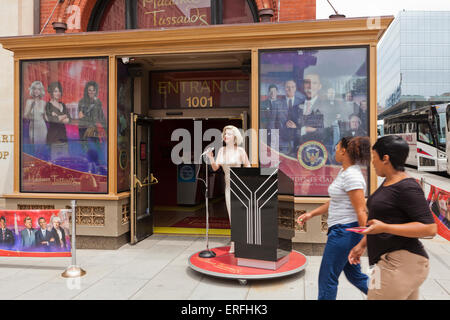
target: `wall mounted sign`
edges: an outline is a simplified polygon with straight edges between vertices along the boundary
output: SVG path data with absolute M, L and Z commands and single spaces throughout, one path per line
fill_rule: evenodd
M 150 73 L 151 108 L 156 109 L 201 108 L 205 109 L 216 108 L 245 107 L 249 107 L 249 75 L 239 69 L 234 70 L 223 70 L 189 71 L 159 72 Z
M 138 2 L 138 25 L 147 28 L 159 28 L 195 26 L 203 26 L 211 24 L 211 0 L 142 0 Z

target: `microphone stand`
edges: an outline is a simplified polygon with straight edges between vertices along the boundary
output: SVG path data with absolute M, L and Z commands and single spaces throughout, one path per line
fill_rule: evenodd
M 212 258 L 216 256 L 216 253 L 209 249 L 209 216 L 208 195 L 208 165 L 205 159 L 205 180 L 198 178 L 198 175 L 200 168 L 198 169 L 197 174 L 197 179 L 203 182 L 205 186 L 206 216 L 206 250 L 204 250 L 199 253 L 199 257 L 204 258 Z M 199 161 L 201 165 L 201 160 L 204 154 L 202 154 L 199 159 Z

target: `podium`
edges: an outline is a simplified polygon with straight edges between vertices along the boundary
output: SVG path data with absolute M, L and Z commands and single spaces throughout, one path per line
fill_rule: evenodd
M 295 235 L 294 224 L 294 202 L 279 203 L 278 198 L 279 194 L 293 195 L 294 182 L 286 175 L 276 168 L 230 168 L 231 225 L 231 240 L 235 242 L 235 254 L 238 266 L 243 266 L 275 270 L 287 263 L 292 249 L 292 239 Z

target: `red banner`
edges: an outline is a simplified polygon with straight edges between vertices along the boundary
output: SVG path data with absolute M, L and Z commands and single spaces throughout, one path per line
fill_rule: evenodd
M 435 221 L 438 227 L 438 234 L 446 239 L 450 241 L 450 229 L 449 231 L 450 223 L 450 209 L 449 211 L 450 203 L 450 193 L 435 186 L 431 185 L 430 191 L 427 199 L 429 203 Z
M 319 197 L 328 195 L 328 188 L 329 186 L 337 176 L 342 167 L 339 165 L 331 165 L 325 164 L 326 160 L 326 156 L 322 160 L 318 158 L 315 166 L 308 165 L 299 155 L 297 159 L 280 153 L 278 153 L 263 143 L 260 143 L 260 155 L 261 167 L 273 166 L 274 163 L 267 164 L 263 163 L 267 158 L 268 163 L 271 160 L 275 162 L 279 159 L 279 169 L 293 180 L 294 184 L 294 195 L 308 197 L 319 196 Z M 367 167 L 362 167 L 361 171 L 368 182 L 368 172 Z
M 0 256 L 21 257 L 71 257 L 71 246 L 69 228 L 69 210 L 0 210 Z

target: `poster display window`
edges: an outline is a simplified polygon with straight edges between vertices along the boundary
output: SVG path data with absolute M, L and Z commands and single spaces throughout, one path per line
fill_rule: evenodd
M 83 59 L 58 59 L 25 61 L 21 61 L 20 112 L 20 192 L 80 193 L 108 193 L 108 58 L 85 58 Z
M 340 48 L 270 50 L 260 51 L 259 62 L 259 121 L 260 135 L 260 164 L 266 166 L 261 159 L 267 159 L 272 154 L 277 154 L 280 169 L 295 181 L 295 196 L 328 196 L 328 187 L 337 175 L 341 167 L 335 160 L 335 147 L 341 138 L 347 136 L 367 136 L 369 131 L 368 102 L 368 47 L 346 47 Z M 363 172 L 367 178 L 367 167 L 363 167 Z

